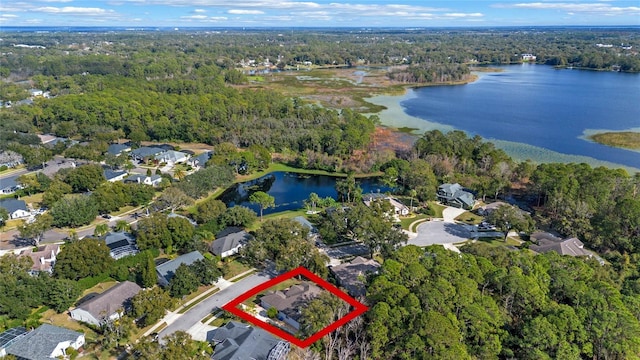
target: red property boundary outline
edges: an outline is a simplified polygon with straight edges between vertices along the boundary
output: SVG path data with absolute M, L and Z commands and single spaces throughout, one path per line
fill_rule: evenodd
M 257 286 L 236 298 L 222 307 L 225 310 L 255 325 L 260 327 L 301 348 L 305 348 L 312 344 L 324 336 L 342 326 L 367 311 L 368 307 L 358 301 L 325 280 L 303 267 L 298 267 Z M 306 339 L 300 339 L 276 327 L 261 320 L 246 312 L 237 308 L 240 304 L 253 296 L 282 282 L 299 275 L 303 276 L 341 299 L 354 307 L 354 310 L 335 322 L 329 325 Z

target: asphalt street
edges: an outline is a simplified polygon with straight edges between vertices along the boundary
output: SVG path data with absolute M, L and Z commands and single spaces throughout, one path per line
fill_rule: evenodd
M 193 307 L 183 314 L 178 315 L 175 320 L 157 335 L 160 340 L 166 336 L 172 334 L 177 331 L 187 331 L 191 328 L 198 325 L 200 321 L 215 309 L 220 308 L 229 302 L 242 294 L 267 281 L 276 276 L 277 274 L 273 272 L 260 271 L 242 279 L 230 286 L 214 294 Z

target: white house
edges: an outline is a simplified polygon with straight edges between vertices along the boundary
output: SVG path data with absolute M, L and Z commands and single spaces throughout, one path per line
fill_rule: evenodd
M 106 169 L 105 168 L 104 173 L 105 179 L 110 182 L 115 182 L 124 180 L 127 175 L 127 171 L 117 171 Z
M 45 272 L 49 274 L 52 274 L 57 255 L 60 253 L 60 246 L 56 244 L 47 244 L 49 245 L 40 246 L 37 251 L 33 251 L 33 249 L 27 249 L 20 252 L 19 257 L 27 256 L 32 259 L 33 264 L 29 272 L 31 275 L 35 276 L 42 272 Z
M 15 199 L 2 199 L 0 202 L 0 207 L 5 208 L 8 212 L 10 219 L 15 219 L 26 218 L 32 215 L 25 202 L 26 201 Z
M 189 157 L 189 154 L 177 151 L 172 150 L 168 150 L 155 155 L 155 160 L 169 164 L 186 163 Z
M 216 234 L 216 240 L 213 241 L 210 250 L 213 254 L 224 258 L 235 254 L 253 237 L 242 229 L 237 227 L 229 227 Z
M 410 212 L 409 208 L 392 197 L 382 193 L 370 193 L 363 195 L 363 200 L 366 206 L 371 206 L 372 201 L 378 201 L 383 200 L 388 201 L 391 205 L 395 216 L 407 216 Z
M 85 344 L 85 334 L 64 328 L 47 324 L 42 324 L 41 326 L 27 333 L 21 334 L 11 340 L 9 344 L 4 349 L 6 353 L 14 356 L 20 359 L 27 359 L 32 360 L 66 358 L 66 349 L 71 348 L 78 350 Z
M 156 187 L 157 186 L 161 184 L 162 178 L 160 175 L 153 175 L 149 176 L 138 174 L 134 174 L 124 179 L 125 184 L 126 183 L 140 183 Z

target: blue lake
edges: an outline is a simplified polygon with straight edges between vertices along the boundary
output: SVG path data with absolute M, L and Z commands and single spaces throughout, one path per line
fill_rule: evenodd
M 329 197 L 337 199 L 337 192 L 335 188 L 335 182 L 342 178 L 319 175 L 309 175 L 285 172 L 274 172 L 254 180 L 236 184 L 225 190 L 218 198 L 228 206 L 240 205 L 248 207 L 259 213 L 259 207 L 249 202 L 248 198 L 253 192 L 262 191 L 267 193 L 275 198 L 275 208 L 264 209 L 263 214 L 267 214 L 289 210 L 297 210 L 304 207 L 304 202 L 313 191 L 322 198 Z M 385 192 L 391 189 L 381 184 L 376 178 L 364 178 L 355 180 L 365 193 L 374 192 Z
M 482 73 L 477 81 L 465 85 L 428 87 L 415 89 L 413 97 L 402 102 L 402 106 L 408 115 L 462 130 L 471 135 L 479 135 L 484 138 L 527 144 L 565 154 L 585 156 L 600 160 L 640 169 L 640 152 L 609 147 L 585 139 L 585 134 L 609 130 L 618 131 L 633 129 L 640 131 L 640 74 L 570 70 L 557 70 L 549 66 L 526 64 L 501 67 L 502 73 Z

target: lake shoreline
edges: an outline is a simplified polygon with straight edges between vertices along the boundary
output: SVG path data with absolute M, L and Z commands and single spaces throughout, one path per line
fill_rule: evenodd
M 415 90 L 422 86 L 407 86 L 405 94 L 401 95 L 378 95 L 367 98 L 364 100 L 375 105 L 385 107 L 382 111 L 365 115 L 378 115 L 381 125 L 399 132 L 407 133 L 419 137 L 426 131 L 438 130 L 445 132 L 456 130 L 468 131 L 434 121 L 429 119 L 425 119 L 407 114 L 402 104 L 405 101 L 416 97 Z M 516 161 L 523 161 L 530 160 L 536 163 L 586 163 L 593 167 L 602 166 L 609 168 L 622 168 L 631 173 L 640 172 L 640 169 L 625 165 L 597 159 L 588 156 L 567 154 L 524 143 L 488 138 L 482 138 L 486 141 L 494 143 L 497 147 L 503 150 Z M 483 74 L 481 74 L 474 81 L 481 78 Z M 440 86 L 450 86 L 444 84 Z

